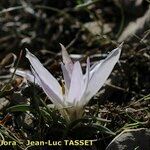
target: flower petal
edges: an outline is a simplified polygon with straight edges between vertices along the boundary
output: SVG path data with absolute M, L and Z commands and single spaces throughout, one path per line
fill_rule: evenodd
M 111 72 L 118 60 L 120 56 L 121 50 L 121 44 L 119 47 L 115 49 L 108 55 L 106 59 L 103 60 L 92 69 L 90 73 L 90 78 L 87 91 L 86 99 L 87 101 L 93 97 L 103 85 L 109 76 Z
M 23 77 L 27 80 L 33 83 L 38 84 L 37 80 L 35 78 L 30 71 L 25 71 L 24 69 L 24 71 L 19 69 L 15 70 L 14 68 L 11 68 L 10 71 L 12 73 L 14 73 L 14 70 L 16 75 Z
M 72 74 L 71 79 L 70 90 L 69 88 L 68 98 L 66 99 L 68 102 L 69 103 L 73 105 L 74 105 L 76 101 L 78 101 L 81 95 L 83 88 L 82 90 L 83 75 L 80 63 L 77 61 L 74 65 Z
M 89 80 L 90 66 L 90 60 L 88 56 L 87 61 L 86 72 L 84 76 L 84 84 L 82 88 L 83 88 L 80 99 L 79 100 L 78 104 L 79 106 L 83 106 L 87 103 L 85 97 L 86 92 L 88 85 Z
M 73 63 L 65 47 L 61 44 L 60 44 L 62 51 L 62 55 L 63 63 L 65 64 L 66 70 L 67 70 L 70 77 L 71 77 L 71 76 L 73 69 Z
M 44 84 L 48 85 L 51 90 L 60 98 L 58 99 L 63 99 L 62 94 L 61 87 L 57 80 L 53 77 L 51 73 L 43 66 L 37 58 L 36 56 L 35 56 L 26 49 L 26 56 L 30 62 L 31 65 L 39 77 L 40 79 L 43 83 Z
M 61 63 L 61 68 L 63 73 L 64 81 L 65 79 L 65 84 L 67 88 L 68 89 L 69 89 L 71 80 L 67 70 L 66 69 L 63 63 Z
M 63 108 L 64 106 L 62 99 L 59 99 L 61 98 L 57 96 L 55 92 L 51 89 L 47 82 L 44 82 L 43 80 L 35 70 L 31 67 L 32 72 L 35 77 L 38 81 L 38 82 L 45 93 L 57 108 Z

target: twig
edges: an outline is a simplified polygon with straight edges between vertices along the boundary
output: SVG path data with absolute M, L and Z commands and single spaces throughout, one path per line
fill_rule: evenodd
M 89 6 L 94 4 L 100 1 L 101 0 L 95 0 L 93 1 L 92 1 L 85 3 L 77 5 L 74 9 L 75 10 L 82 9 Z
M 65 14 L 65 11 L 61 10 L 58 9 L 53 7 L 42 5 L 35 5 L 34 8 L 46 9 L 49 10 L 63 14 Z M 17 7 L 12 7 L 5 9 L 4 8 L 1 12 L 0 10 L 0 14 L 7 13 L 8 12 L 15 11 L 21 9 L 27 8 L 29 6 L 15 6 Z
M 116 39 L 117 38 L 120 36 L 124 26 L 125 19 L 123 6 L 120 4 L 119 7 L 120 5 L 119 9 L 120 7 L 121 20 L 120 26 L 118 31 L 116 35 Z
M 4 8 L 1 12 L 0 10 L 0 14 L 3 14 L 4 13 L 13 11 L 25 8 L 24 6 L 15 6 L 17 7 L 12 7 L 5 9 Z
M 66 47 L 66 49 L 68 49 L 75 43 L 79 36 L 80 32 L 78 32 L 75 36 L 75 37 Z

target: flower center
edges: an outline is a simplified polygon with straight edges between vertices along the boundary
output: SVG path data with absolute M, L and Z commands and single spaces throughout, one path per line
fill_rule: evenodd
M 64 80 L 61 80 L 61 82 L 62 94 L 65 95 L 65 85 Z

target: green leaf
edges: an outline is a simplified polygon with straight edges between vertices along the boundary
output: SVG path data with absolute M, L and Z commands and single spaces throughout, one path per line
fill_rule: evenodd
M 92 120 L 92 118 L 82 118 L 77 120 L 76 120 L 70 123 L 68 126 L 70 129 L 75 127 L 79 124 L 82 123 L 90 123 Z
M 108 134 L 115 135 L 117 135 L 115 133 L 106 127 L 102 125 L 93 123 L 92 126 L 93 127 L 97 129 L 99 131 L 101 131 Z
M 40 111 L 43 117 L 47 118 L 48 117 L 51 121 L 52 119 L 52 118 L 49 112 L 48 112 L 42 108 L 41 107 Z
M 21 112 L 25 112 L 30 110 L 30 105 L 26 104 L 22 104 L 20 105 L 16 105 L 8 108 L 7 111 L 15 112 L 19 112 L 17 111 Z

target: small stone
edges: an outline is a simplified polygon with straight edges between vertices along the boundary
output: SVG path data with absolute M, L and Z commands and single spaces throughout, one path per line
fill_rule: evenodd
M 142 128 L 138 129 L 133 129 L 125 130 L 122 132 L 112 140 L 110 144 L 107 146 L 106 150 L 149 150 L 150 148 L 150 130 L 145 128 Z

